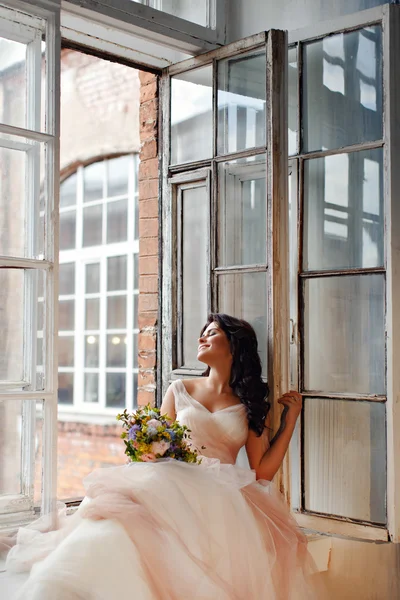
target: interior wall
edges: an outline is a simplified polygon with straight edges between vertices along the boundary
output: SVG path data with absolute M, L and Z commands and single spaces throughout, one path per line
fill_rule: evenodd
M 232 42 L 244 37 L 252 35 L 271 28 L 291 30 L 300 29 L 311 24 L 328 20 L 388 3 L 378 0 L 335 0 L 334 2 L 325 0 L 285 0 L 281 3 L 273 0 L 250 0 L 227 0 L 227 42 Z M 251 10 L 248 9 L 251 4 Z M 397 3 L 393 0 L 392 3 Z

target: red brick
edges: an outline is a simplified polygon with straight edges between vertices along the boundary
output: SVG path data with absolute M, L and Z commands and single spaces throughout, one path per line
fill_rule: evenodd
M 139 292 L 142 293 L 157 293 L 158 291 L 158 277 L 153 275 L 147 275 L 145 276 L 140 276 L 139 281 Z
M 140 159 L 141 161 L 145 161 L 145 160 L 157 157 L 158 153 L 157 141 L 154 138 L 153 140 L 149 139 L 144 142 L 141 147 L 140 154 Z
M 151 371 L 141 371 L 139 372 L 138 381 L 138 387 L 146 386 L 155 384 L 155 374 L 153 370 Z
M 140 239 L 144 238 L 153 237 L 158 237 L 158 218 L 154 217 L 150 218 L 139 218 L 139 233 Z
M 144 328 L 145 327 L 150 327 L 155 326 L 157 325 L 158 315 L 158 311 L 156 310 L 148 310 L 143 312 L 139 312 L 138 317 L 138 325 L 140 330 Z
M 158 270 L 159 262 L 157 256 L 149 256 L 151 257 L 143 256 L 139 256 L 139 275 L 158 275 Z
M 143 352 L 139 353 L 138 361 L 139 367 L 140 368 L 147 369 L 154 368 L 156 365 L 156 352 L 154 351 L 149 351 L 147 352 Z
M 159 162 L 158 158 L 153 158 L 147 160 L 141 161 L 139 167 L 139 176 L 140 180 L 147 179 L 154 179 L 158 178 L 159 174 Z
M 148 256 L 157 255 L 158 253 L 158 239 L 159 238 L 156 237 L 152 238 L 144 238 L 139 240 L 139 244 L 140 254 L 142 256 Z
M 158 198 L 159 190 L 159 178 L 153 179 L 146 179 L 139 182 L 139 201 L 152 198 Z
M 157 80 L 157 76 L 155 74 L 144 71 L 139 71 L 139 79 L 142 86 L 144 86 L 152 83 L 152 82 Z
M 156 346 L 156 339 L 154 335 L 150 335 L 142 333 L 139 333 L 138 345 L 139 351 L 148 351 L 155 350 Z
M 139 313 L 144 312 L 154 311 L 158 311 L 158 294 L 143 294 L 143 293 L 139 295 Z
M 156 79 L 145 85 L 141 85 L 140 92 L 140 103 L 144 103 L 152 99 L 157 98 L 158 94 L 158 83 Z
M 140 122 L 140 138 L 142 142 L 148 139 L 153 139 L 157 135 L 158 129 L 157 119 L 153 118 L 143 122 Z
M 139 202 L 139 218 L 145 218 L 158 217 L 159 206 L 158 205 L 158 198 L 154 198 L 145 200 Z
M 141 125 L 147 122 L 157 119 L 158 113 L 158 98 L 153 99 L 140 105 L 139 117 Z
M 139 389 L 138 394 L 138 402 L 139 406 L 145 406 L 148 404 L 152 405 L 150 406 L 155 406 L 155 392 L 151 392 Z

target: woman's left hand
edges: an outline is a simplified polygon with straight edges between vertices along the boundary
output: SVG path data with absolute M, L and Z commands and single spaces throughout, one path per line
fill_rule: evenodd
M 284 394 L 278 401 L 278 403 L 284 406 L 284 414 L 285 424 L 294 426 L 301 412 L 302 408 L 302 395 L 295 391 L 291 391 Z

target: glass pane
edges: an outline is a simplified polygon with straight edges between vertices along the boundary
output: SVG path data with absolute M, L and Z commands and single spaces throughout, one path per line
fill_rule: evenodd
M 121 242 L 127 240 L 128 216 L 128 200 L 121 200 L 108 203 L 107 206 L 107 243 Z
M 161 0 L 161 10 L 175 16 L 197 24 L 206 27 L 208 26 L 207 18 L 208 6 L 208 0 Z
M 352 32 L 330 36 L 318 41 L 304 45 L 303 66 L 304 70 L 303 79 L 304 150 L 309 151 L 335 148 L 382 138 L 382 42 L 381 29 L 378 25 Z
M 95 335 L 89 335 L 85 337 L 85 367 L 89 367 L 98 368 L 99 366 L 99 337 Z
M 304 432 L 305 448 L 304 462 L 305 468 L 305 508 L 312 511 L 368 521 L 382 524 L 386 522 L 386 449 L 385 404 L 371 402 L 355 402 L 340 400 L 305 399 L 305 428 Z
M 24 369 L 24 326 L 25 322 L 24 305 L 24 296 L 25 288 L 24 271 L 16 269 L 0 269 L 0 294 L 1 326 L 0 381 L 22 381 Z
M 106 406 L 112 408 L 124 408 L 126 400 L 126 375 L 123 373 L 107 373 L 106 378 Z
M 134 289 L 138 291 L 139 285 L 139 255 L 140 254 L 136 253 L 133 255 L 134 273 L 133 277 L 134 281 Z
M 182 275 L 182 313 L 183 365 L 192 367 L 203 368 L 204 364 L 197 361 L 198 336 L 207 316 L 208 303 L 207 299 L 208 273 L 208 249 L 209 241 L 208 220 L 209 204 L 208 191 L 205 185 L 182 190 L 182 239 L 181 243 L 182 253 L 181 261 Z
M 89 403 L 99 403 L 99 377 L 97 373 L 85 373 L 84 377 L 85 381 L 84 402 Z
M 107 279 L 107 291 L 126 290 L 127 288 L 127 256 L 115 256 L 107 259 L 108 276 Z
M 171 163 L 174 164 L 209 158 L 213 157 L 212 88 L 212 66 L 210 65 L 181 74 L 171 78 Z
M 75 205 L 77 201 L 77 173 L 74 173 L 61 183 L 60 188 L 60 206 L 61 208 L 73 205 Z
M 246 320 L 254 327 L 258 341 L 258 349 L 263 368 L 263 374 L 267 376 L 267 275 L 264 271 L 258 273 L 226 274 L 218 276 L 218 311 Z
M 74 377 L 74 373 L 58 373 L 58 404 L 73 404 Z
M 84 168 L 84 202 L 88 202 L 94 200 L 99 200 L 103 198 L 103 192 L 104 176 L 105 168 L 104 170 L 105 162 L 101 161 L 92 164 Z
M 126 328 L 126 306 L 127 308 L 126 295 L 122 296 L 112 296 L 107 298 L 107 329 L 113 329 Z
M 103 208 L 102 204 L 97 205 L 84 208 L 83 213 L 83 246 L 85 247 L 98 245 L 102 243 L 102 218 Z
M 75 210 L 71 210 L 60 213 L 60 230 L 59 249 L 62 250 L 74 249 L 76 245 L 76 214 Z
M 34 503 L 36 506 L 40 506 L 42 493 L 42 477 L 43 465 L 42 460 L 43 438 L 43 429 L 44 401 L 36 402 L 35 431 L 35 438 L 34 442 L 35 454 L 35 471 L 34 494 Z
M 383 152 L 382 148 L 366 151 L 332 156 L 305 161 L 304 182 L 304 237 L 303 270 L 315 270 L 383 266 L 384 262 Z
M 130 156 L 123 156 L 114 159 L 110 159 L 108 162 L 107 196 L 110 197 L 128 194 L 128 182 L 129 176 Z
M 75 300 L 59 300 L 59 331 L 69 331 L 74 330 L 75 326 Z
M 2 91 L 0 98 L 0 122 L 4 124 L 11 125 L 22 128 L 26 126 L 27 106 L 26 108 L 27 85 L 27 79 L 26 75 L 27 67 L 27 44 L 12 40 L 0 38 L 0 83 Z
M 60 367 L 74 367 L 74 336 L 59 336 L 58 341 L 58 363 Z
M 135 408 L 139 405 L 137 403 L 138 389 L 138 375 L 139 374 L 135 373 L 133 375 L 133 408 Z
M 93 293 L 98 293 L 100 290 L 100 263 L 91 263 L 86 265 L 86 294 Z
M 86 305 L 85 328 L 87 330 L 98 330 L 100 327 L 100 298 L 91 298 L 86 300 Z
M 254 147 L 264 146 L 266 142 L 266 58 L 265 51 L 255 53 L 245 54 L 220 61 L 218 65 L 218 154 L 224 154 Z
M 305 282 L 304 343 L 304 385 L 306 390 L 346 393 L 385 394 L 385 321 L 384 298 L 385 283 L 383 275 L 359 275 L 310 279 Z
M 266 263 L 266 206 L 267 202 L 266 193 L 266 158 L 264 154 L 255 158 L 243 159 L 219 164 L 219 259 L 218 264 L 226 266 L 233 265 L 245 265 Z
M 115 334 L 107 335 L 107 367 L 126 367 L 126 333 L 119 333 Z
M 0 481 L 0 495 L 22 494 L 31 496 L 33 490 L 35 497 L 40 497 L 41 479 L 41 438 L 42 420 L 41 403 L 29 400 L 22 401 L 18 400 L 9 401 L 0 399 L 0 448 L 1 458 Z M 22 448 L 29 445 L 36 450 L 34 456 L 35 463 L 23 463 L 24 458 Z M 23 422 L 26 426 L 32 422 L 32 429 L 22 426 Z M 37 477 L 35 477 L 35 471 L 30 472 L 31 467 L 36 467 Z M 30 478 L 34 489 L 30 489 L 30 482 Z M 31 435 L 32 430 L 32 439 L 27 438 Z
M 10 256 L 25 257 L 25 247 L 26 225 L 25 226 L 26 198 L 26 153 L 22 151 L 14 150 L 6 148 L 0 148 L 0 251 L 1 255 Z M 0 53 L 1 51 L 1 39 L 0 41 Z
M 288 140 L 289 156 L 297 154 L 298 117 L 297 119 L 298 111 L 298 73 L 297 48 L 290 48 L 288 52 L 288 127 Z
M 59 295 L 73 295 L 75 292 L 75 263 L 65 263 L 59 265 Z

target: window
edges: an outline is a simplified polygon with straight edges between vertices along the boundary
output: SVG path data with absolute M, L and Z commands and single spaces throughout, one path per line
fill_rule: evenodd
M 138 200 L 137 179 L 138 160 L 135 154 L 98 161 L 79 169 L 62 182 L 60 197 L 60 259 L 59 314 L 59 414 L 74 412 L 115 416 L 119 409 L 136 407 L 137 383 L 137 340 L 138 332 L 137 313 L 138 281 L 137 277 L 138 235 L 136 219 L 136 208 Z M 73 232 L 67 224 L 74 223 Z
M 1 526 L 24 522 L 32 518 L 35 504 L 41 503 L 43 512 L 51 510 L 55 488 L 55 465 L 51 455 L 55 437 L 51 424 L 56 413 L 56 383 L 54 379 L 54 317 L 56 302 L 54 286 L 58 276 L 54 252 L 55 214 L 58 201 L 58 124 L 56 120 L 59 92 L 55 74 L 58 39 L 53 24 L 58 16 L 50 9 L 38 11 L 33 7 L 19 7 L 18 12 L 0 6 L 0 277 L 0 323 L 2 342 L 0 361 L 0 451 L 2 459 L 0 469 L 0 502 Z M 42 80 L 42 56 L 45 66 Z
M 165 322 L 171 322 L 171 328 L 163 331 L 163 379 L 165 386 L 171 376 L 201 375 L 205 366 L 197 361 L 197 338 L 209 312 L 224 312 L 249 320 L 257 332 L 264 377 L 273 371 L 268 354 L 268 332 L 276 311 L 278 287 L 272 295 L 270 286 L 274 251 L 277 255 L 285 250 L 278 242 L 273 249 L 269 235 L 273 215 L 280 220 L 271 187 L 272 179 L 267 177 L 267 161 L 273 171 L 277 168 L 274 192 L 283 193 L 286 183 L 277 162 L 287 151 L 280 128 L 287 123 L 280 98 L 285 73 L 285 36 L 276 32 L 269 32 L 247 40 L 239 48 L 234 44 L 204 56 L 172 67 L 165 76 L 165 82 L 170 94 L 170 148 L 168 174 L 168 187 L 164 191 L 163 247 L 165 292 L 163 300 Z M 271 69 L 268 65 L 268 56 L 273 46 L 277 63 Z M 172 296 L 167 280 L 172 272 Z M 270 119 L 275 123 L 273 129 L 266 125 Z
M 338 531 L 362 537 L 385 539 L 387 523 L 386 466 L 386 403 L 387 399 L 386 362 L 386 292 L 384 166 L 386 146 L 383 134 L 383 35 L 380 23 L 298 43 L 289 49 L 289 150 L 292 155 L 290 176 L 291 262 L 291 318 L 293 325 L 291 351 L 291 382 L 298 386 L 304 397 L 304 413 L 291 447 L 292 469 L 291 501 L 302 525 L 325 531 Z M 302 103 L 299 112 L 296 106 L 300 85 Z M 327 520 L 332 517 L 337 520 L 340 531 Z M 297 64 L 301 61 L 303 74 L 300 82 Z M 300 216 L 297 239 L 297 212 Z

